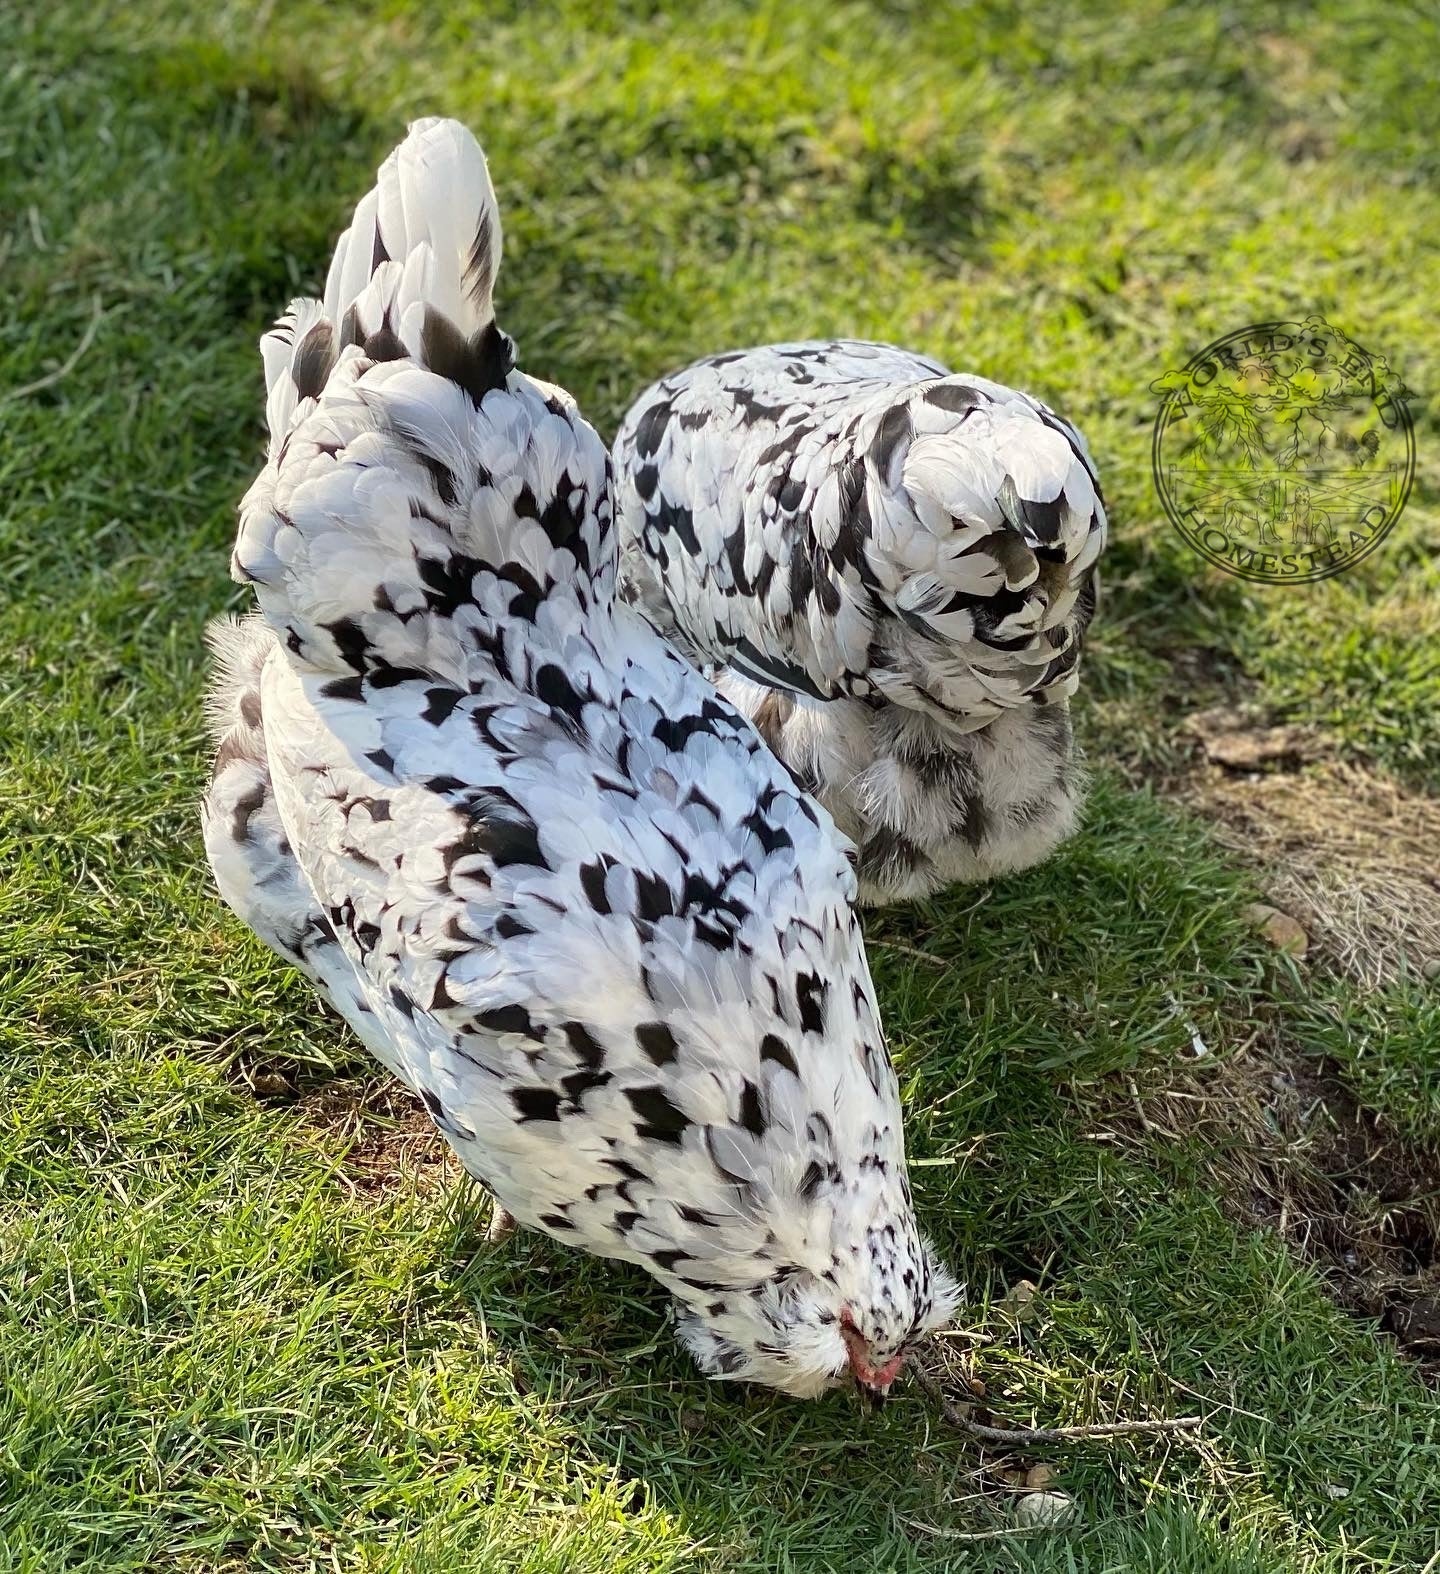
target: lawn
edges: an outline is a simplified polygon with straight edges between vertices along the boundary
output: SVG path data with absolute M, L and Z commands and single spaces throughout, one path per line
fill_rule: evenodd
M 546 1571 L 1152 1570 L 1159 1574 L 1440 1568 L 1440 982 L 1440 803 L 1440 432 L 1426 394 L 1439 377 L 1440 19 L 1421 4 L 1072 4 L 496 4 L 21 0 L 0 8 L 0 1307 L 0 1570 Z M 649 378 L 700 352 L 772 339 L 848 333 L 894 340 L 1037 392 L 1085 430 L 1106 482 L 1114 534 L 1078 712 L 1095 780 L 1084 830 L 1040 871 L 868 921 L 872 958 L 908 1105 L 919 1210 L 970 1286 L 961 1339 L 998 1418 L 1048 1424 L 1200 1413 L 1199 1435 L 988 1452 L 944 1424 L 910 1384 L 876 1417 L 841 1393 L 811 1407 L 705 1383 L 677 1350 L 651 1282 L 529 1235 L 486 1248 L 486 1206 L 308 993 L 219 907 L 201 856 L 203 624 L 240 600 L 225 575 L 235 504 L 260 457 L 259 331 L 292 293 L 322 280 L 331 240 L 408 117 L 457 114 L 487 145 L 507 224 L 500 307 L 529 371 L 566 385 L 605 435 Z M 1204 569 L 1162 518 L 1148 467 L 1154 379 L 1233 327 L 1319 311 L 1390 362 L 1413 392 L 1420 470 L 1391 540 L 1347 577 L 1282 591 Z M 1034 1534 L 1015 1530 L 1017 1481 L 1041 1463 L 1079 1506 L 1080 1523 Z M 1302 920 L 1309 953 L 1279 953 L 1246 909 L 1262 897 Z M 1263 756 L 1257 772 L 1216 764 L 1216 707 Z

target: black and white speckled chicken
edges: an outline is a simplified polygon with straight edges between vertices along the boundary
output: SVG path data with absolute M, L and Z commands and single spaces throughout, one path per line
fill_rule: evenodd
M 777 345 L 706 358 L 646 389 L 626 416 L 615 445 L 624 595 L 703 666 L 860 848 L 861 899 L 900 900 L 1025 867 L 1045 856 L 1074 826 L 1082 789 L 1068 711 L 1086 626 L 1094 609 L 1106 519 L 1097 477 L 1080 434 L 1033 398 L 901 349 L 851 340 Z
M 225 900 L 270 946 L 308 975 L 382 1063 L 418 1093 L 465 1165 L 518 1221 L 588 1251 L 645 1266 L 676 1298 L 681 1336 L 705 1371 L 812 1396 L 845 1376 L 883 1392 L 913 1341 L 949 1316 L 956 1292 L 918 1233 L 905 1171 L 900 1105 L 862 946 L 846 844 L 739 715 L 618 596 L 609 455 L 566 393 L 521 374 L 491 308 L 501 231 L 485 161 L 472 136 L 454 121 L 421 121 L 388 161 L 338 246 L 323 301 L 297 300 L 262 344 L 268 388 L 269 460 L 243 503 L 233 569 L 256 589 L 259 616 L 215 631 L 222 673 L 211 702 L 219 749 L 204 812 L 206 847 Z

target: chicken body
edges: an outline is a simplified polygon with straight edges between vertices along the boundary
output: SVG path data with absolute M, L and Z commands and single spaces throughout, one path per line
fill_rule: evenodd
M 903 899 L 1027 866 L 1042 858 L 1073 828 L 1082 792 L 1068 712 L 1107 525 L 1098 482 L 1080 434 L 1033 398 L 904 350 L 856 340 L 776 345 L 710 357 L 657 382 L 634 403 L 615 442 L 624 595 L 707 671 L 860 848 L 860 895 L 871 902 Z
M 899 1103 L 854 910 L 846 845 L 743 718 L 617 597 L 609 455 L 565 393 L 520 374 L 491 307 L 501 230 L 483 155 L 458 123 L 423 120 L 389 159 L 339 244 L 323 302 L 298 300 L 264 342 L 270 433 L 269 461 L 242 504 L 234 573 L 256 588 L 259 616 L 214 631 L 222 671 L 210 704 L 219 750 L 204 810 L 206 847 L 224 899 L 270 946 L 304 972 L 387 1068 L 417 1092 L 465 1165 L 518 1221 L 576 1246 L 646 1267 L 680 1302 L 680 1333 L 705 1371 L 814 1395 L 856 1368 L 849 1329 L 859 1330 L 864 1371 L 880 1371 L 952 1311 L 955 1288 L 921 1241 L 907 1184 Z

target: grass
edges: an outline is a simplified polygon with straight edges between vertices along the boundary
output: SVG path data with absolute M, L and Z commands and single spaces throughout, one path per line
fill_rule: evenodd
M 1263 1132 L 1222 1118 L 1260 1043 L 1336 1087 L 1413 1157 L 1418 1195 L 1440 1142 L 1437 988 L 1414 969 L 1377 990 L 1273 957 L 1242 921 L 1256 876 L 1148 783 L 1189 768 L 1183 716 L 1225 698 L 1322 730 L 1332 756 L 1440 792 L 1436 383 L 1440 110 L 1423 74 L 1440 32 L 1429 9 L 1344 0 L 1316 5 L 720 5 L 224 4 L 58 2 L 0 12 L 0 716 L 0 1570 L 130 1570 L 1147 1570 L 1172 1574 L 1422 1568 L 1435 1555 L 1440 1508 L 1440 1402 L 1390 1338 L 1337 1306 L 1314 1254 L 1245 1206 Z M 944 1432 L 911 1391 L 865 1419 L 841 1395 L 811 1408 L 705 1385 L 676 1351 L 648 1280 L 531 1239 L 481 1252 L 484 1205 L 462 1186 L 355 1185 L 344 1131 L 250 1085 L 320 1085 L 360 1067 L 356 1049 L 212 898 L 197 841 L 203 622 L 235 601 L 224 575 L 235 503 L 259 456 L 258 332 L 291 292 L 321 279 L 331 238 L 408 116 L 437 110 L 465 117 L 486 141 L 507 214 L 502 310 L 530 368 L 569 387 L 604 432 L 649 377 L 703 350 L 802 334 L 871 333 L 1036 389 L 1082 424 L 1102 465 L 1116 531 L 1081 713 L 1098 779 L 1086 830 L 1042 871 L 871 922 L 872 956 L 909 1104 L 920 1210 L 965 1277 L 995 1411 L 1045 1421 L 1203 1410 L 1198 1444 L 1142 1439 L 1049 1452 L 1085 1520 L 1065 1533 L 972 1542 L 954 1538 L 1005 1522 L 1009 1465 Z M 1153 378 L 1232 326 L 1317 309 L 1391 361 L 1416 395 L 1418 483 L 1395 536 L 1352 576 L 1291 592 L 1249 587 L 1200 567 L 1161 518 L 1147 469 Z M 1147 1117 L 1156 1090 L 1223 1115 L 1187 1130 Z

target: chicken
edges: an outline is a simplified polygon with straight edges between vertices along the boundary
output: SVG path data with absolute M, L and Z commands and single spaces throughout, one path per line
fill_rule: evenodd
M 906 1173 L 899 1099 L 855 914 L 848 846 L 741 717 L 618 596 L 609 454 L 566 393 L 521 374 L 491 306 L 502 232 L 482 151 L 460 124 L 426 119 L 389 158 L 338 245 L 323 301 L 297 300 L 263 342 L 270 435 L 268 463 L 244 500 L 232 569 L 255 589 L 259 615 L 213 631 L 221 671 L 209 707 L 219 746 L 203 814 L 206 848 L 224 899 L 273 950 L 304 972 L 384 1066 L 417 1093 L 469 1172 L 521 1223 L 591 1252 L 643 1266 L 675 1297 L 680 1335 L 705 1372 L 812 1397 L 845 1377 L 883 1393 L 914 1341 L 949 1318 L 958 1292 L 918 1231 Z
M 615 443 L 623 595 L 704 668 L 859 847 L 860 899 L 879 902 L 923 896 L 948 885 L 1021 869 L 1046 856 L 1074 827 L 1083 788 L 1068 715 L 1106 527 L 1103 499 L 1085 443 L 1073 428 L 1031 397 L 885 344 L 837 341 L 777 345 L 706 358 L 646 389 L 627 414 Z

